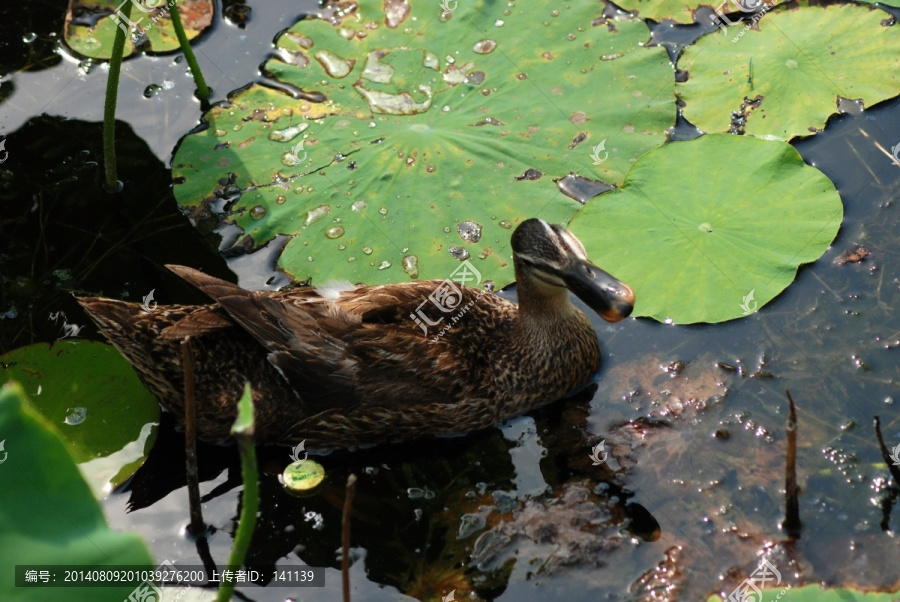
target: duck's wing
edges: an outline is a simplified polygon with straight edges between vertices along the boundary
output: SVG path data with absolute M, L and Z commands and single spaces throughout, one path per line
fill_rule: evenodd
M 303 305 L 319 306 L 315 301 L 322 298 L 311 289 L 306 288 L 293 291 L 289 298 L 293 303 L 285 303 L 286 293 L 257 292 L 244 290 L 236 285 L 185 266 L 167 265 L 169 269 L 211 297 L 243 329 L 251 335 L 269 352 L 268 359 L 308 406 L 344 407 L 355 402 L 354 378 L 355 366 L 353 361 L 348 361 L 344 344 L 319 325 L 317 312 L 298 308 Z M 286 311 L 291 306 L 295 311 Z
M 349 406 L 357 403 L 396 404 L 419 402 L 450 403 L 467 392 L 458 374 L 481 370 L 479 366 L 467 366 L 458 353 L 458 339 L 471 329 L 458 328 L 439 336 L 442 326 L 450 323 L 451 315 L 428 299 L 443 281 L 428 281 L 358 288 L 341 292 L 337 298 L 327 300 L 308 288 L 275 293 L 246 291 L 237 286 L 189 268 L 169 266 L 173 271 L 212 297 L 233 319 L 269 351 L 269 358 L 306 402 L 324 410 Z M 461 287 L 462 299 L 451 299 L 454 308 L 469 306 L 469 312 L 493 311 L 485 305 L 497 303 L 512 305 L 492 295 L 474 289 Z

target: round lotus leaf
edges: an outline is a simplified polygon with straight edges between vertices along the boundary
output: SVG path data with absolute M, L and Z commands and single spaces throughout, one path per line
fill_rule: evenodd
M 114 38 L 121 25 L 130 31 L 145 33 L 150 51 L 165 52 L 174 50 L 180 47 L 170 16 L 167 0 L 74 0 L 70 3 L 66 18 L 64 36 L 66 43 L 79 54 L 93 58 L 107 59 L 111 57 Z M 178 0 L 178 10 L 188 40 L 192 40 L 211 24 L 214 11 L 211 0 Z M 132 35 L 127 35 L 125 42 L 124 57 L 139 51 L 132 42 Z M 132 3 L 130 18 L 124 16 L 125 3 Z
M 517 222 L 536 215 L 555 222 L 568 220 L 587 200 L 621 179 L 640 154 L 663 143 L 675 116 L 671 65 L 663 47 L 644 48 L 650 34 L 644 22 L 604 20 L 602 4 L 451 2 L 454 11 L 444 11 L 438 2 L 401 3 L 366 0 L 339 24 L 314 19 L 302 20 L 279 37 L 277 57 L 265 63 L 265 72 L 302 99 L 251 85 L 205 115 L 208 128 L 185 137 L 174 157 L 175 196 L 198 223 L 223 210 L 246 234 L 236 245 L 252 251 L 280 234 L 291 235 L 278 264 L 297 280 L 323 281 L 340 279 L 373 284 L 412 279 L 446 278 L 469 258 L 484 279 L 502 285 L 513 278 L 508 239 Z M 555 180 L 562 179 L 571 196 L 561 194 Z
M 724 35 L 718 31 L 704 36 L 685 50 L 678 64 L 689 73 L 688 81 L 676 83 L 676 91 L 685 103 L 683 116 L 705 132 L 725 132 L 732 127 L 733 113 L 737 113 L 740 128 L 755 136 L 785 140 L 822 129 L 830 115 L 836 114 L 838 98 L 860 99 L 866 107 L 897 95 L 900 64 L 900 36 L 894 27 L 888 27 L 889 15 L 879 10 L 848 4 L 794 9 L 777 9 L 762 16 L 754 28 L 747 24 L 730 25 Z
M 843 206 L 832 182 L 818 170 L 804 163 L 797 151 L 787 143 L 715 133 L 687 142 L 674 142 L 645 154 L 630 170 L 622 188 L 594 199 L 572 220 L 571 229 L 583 242 L 590 258 L 635 289 L 636 303 L 634 314 L 672 323 L 721 322 L 750 314 L 767 304 L 794 280 L 799 265 L 819 259 L 836 236 L 842 220 Z
M 667 19 L 683 24 L 693 23 L 694 19 L 693 14 L 694 10 L 702 4 L 709 6 L 714 3 L 709 1 L 695 0 L 689 3 L 682 0 L 622 0 L 616 3 L 621 8 L 643 19 L 652 19 L 656 21 Z
M 114 347 L 99 342 L 62 340 L 53 344 L 39 343 L 16 349 L 0 356 L 1 382 L 15 380 L 21 383 L 31 398 L 33 406 L 58 430 L 69 445 L 73 457 L 97 494 L 103 495 L 130 477 L 144 461 L 155 440 L 160 411 L 158 402 L 142 385 L 130 365 Z
M 11 570 L 14 565 L 104 565 L 113 570 L 123 565 L 140 565 L 152 569 L 152 558 L 140 535 L 110 530 L 99 505 L 73 462 L 71 451 L 60 438 L 58 425 L 51 425 L 29 402 L 22 387 L 12 381 L 0 387 L 0 438 L 5 450 L 0 453 L 0 566 L 7 567 L 0 583 L 0 599 L 21 601 L 88 600 L 100 602 L 125 600 L 134 590 L 134 584 L 120 587 L 85 587 L 63 588 L 17 587 Z M 59 582 L 64 576 L 58 571 Z

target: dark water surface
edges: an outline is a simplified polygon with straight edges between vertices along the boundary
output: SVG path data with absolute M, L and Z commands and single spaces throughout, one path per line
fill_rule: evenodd
M 845 204 L 844 223 L 832 247 L 773 302 L 749 317 L 720 325 L 672 326 L 638 318 L 611 325 L 591 316 L 605 352 L 601 378 L 584 393 L 481 434 L 389 445 L 320 457 L 329 475 L 321 492 L 299 499 L 284 493 L 276 477 L 291 460 L 288 447 L 260 448 L 262 505 L 247 564 L 262 570 L 304 563 L 325 571 L 326 588 L 296 590 L 272 587 L 242 591 L 249 600 L 339 600 L 341 512 L 347 475 L 358 475 L 351 537 L 353 600 L 439 599 L 451 591 L 507 601 L 697 599 L 718 589 L 728 592 L 765 557 L 783 567 L 786 582 L 858 583 L 871 589 L 900 586 L 900 544 L 890 534 L 900 523 L 884 502 L 887 473 L 874 439 L 871 418 L 880 414 L 887 446 L 900 444 L 900 219 L 897 201 L 900 171 L 879 149 L 900 144 L 900 104 L 896 99 L 857 114 L 834 117 L 823 132 L 794 144 L 806 160 L 833 179 Z M 100 131 L 106 67 L 53 53 L 65 2 L 33 2 L 27 9 L 0 7 L 3 37 L 0 130 L 11 159 L 0 168 L 0 280 L 0 351 L 60 337 L 60 325 L 46 316 L 64 310 L 70 323 L 89 324 L 65 291 L 72 288 L 134 301 L 153 288 L 160 303 L 205 301 L 161 266 L 183 262 L 232 279 L 227 265 L 214 250 L 216 235 L 204 241 L 179 213 L 171 193 L 169 158 L 179 138 L 198 123 L 200 112 L 185 65 L 170 55 L 127 60 L 120 89 L 118 141 L 123 194 L 114 198 L 101 192 Z M 182 439 L 164 415 L 158 441 L 146 464 L 128 484 L 102 502 L 111 526 L 143 534 L 157 560 L 224 564 L 231 547 L 242 487 L 236 449 L 201 444 L 199 455 L 204 516 L 212 531 L 204 543 L 186 536 L 187 510 Z M 216 99 L 256 78 L 275 36 L 313 3 L 255 2 L 246 30 L 221 21 L 196 44 L 196 53 Z M 778 526 L 783 515 L 785 388 L 798 403 L 801 539 L 789 546 Z M 603 439 L 610 454 L 605 464 L 594 466 L 588 454 Z M 269 264 L 257 256 L 242 264 L 242 281 Z M 844 260 L 861 245 L 869 254 L 859 263 Z M 152 83 L 164 88 L 149 99 L 142 93 Z M 687 124 L 674 137 L 692 137 Z M 81 335 L 99 337 L 91 324 Z

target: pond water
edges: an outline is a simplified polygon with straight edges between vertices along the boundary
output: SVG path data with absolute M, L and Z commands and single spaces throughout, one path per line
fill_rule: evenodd
M 832 118 L 823 132 L 794 143 L 803 158 L 833 180 L 844 203 L 844 222 L 832 247 L 771 304 L 745 318 L 717 325 L 672 326 L 641 318 L 608 325 L 588 310 L 604 350 L 604 366 L 595 384 L 580 394 L 485 432 L 464 437 L 392 444 L 319 457 L 329 476 L 324 487 L 312 497 L 286 495 L 276 478 L 291 460 L 289 447 L 260 448 L 261 507 L 247 565 L 263 569 L 305 563 L 325 572 L 325 588 L 244 590 L 251 600 L 339 600 L 341 514 L 348 475 L 358 476 L 352 512 L 351 579 L 354 600 L 439 599 L 455 590 L 457 599 L 535 600 L 697 600 L 717 591 L 728 593 L 765 557 L 793 570 L 782 575 L 786 583 L 856 584 L 867 589 L 900 588 L 900 544 L 891 534 L 900 524 L 886 493 L 887 475 L 873 431 L 873 416 L 880 415 L 887 446 L 900 444 L 900 216 L 897 203 L 900 169 L 881 150 L 900 144 L 900 101 L 893 99 L 873 108 Z M 192 97 L 193 84 L 173 54 L 126 61 L 119 96 L 119 160 L 124 192 L 115 198 L 100 192 L 100 125 L 107 68 L 55 53 L 65 2 L 40 2 L 23 10 L 1 7 L 3 41 L 0 128 L 10 160 L 0 168 L 3 249 L 0 253 L 2 351 L 62 336 L 61 323 L 46 317 L 63 311 L 67 323 L 86 327 L 79 336 L 101 338 L 65 290 L 74 289 L 136 301 L 153 288 L 159 303 L 206 301 L 161 266 L 186 262 L 227 279 L 236 271 L 246 286 L 270 281 L 274 256 L 265 252 L 224 261 L 215 251 L 217 234 L 196 232 L 180 214 L 172 195 L 169 159 L 178 139 L 198 123 L 201 107 Z M 231 548 L 242 488 L 237 449 L 200 444 L 200 487 L 209 536 L 199 541 L 189 537 L 182 437 L 164 414 L 156 447 L 133 479 L 102 502 L 111 526 L 143 535 L 156 559 L 188 564 L 224 563 Z M 255 2 L 246 29 L 217 21 L 194 47 L 217 101 L 258 76 L 257 68 L 271 51 L 272 34 L 290 26 L 314 2 Z M 785 389 L 797 401 L 801 537 L 790 543 L 778 526 L 784 515 Z M 602 464 L 592 461 L 601 441 L 608 456 Z M 694 136 L 686 124 L 673 137 Z M 500 294 L 515 298 L 514 286 Z

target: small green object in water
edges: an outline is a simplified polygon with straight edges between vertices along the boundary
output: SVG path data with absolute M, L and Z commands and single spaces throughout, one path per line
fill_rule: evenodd
M 309 493 L 316 489 L 324 480 L 325 476 L 325 471 L 322 465 L 315 461 L 308 459 L 297 461 L 292 463 L 286 467 L 283 473 L 283 484 L 286 490 L 290 493 L 303 495 Z

